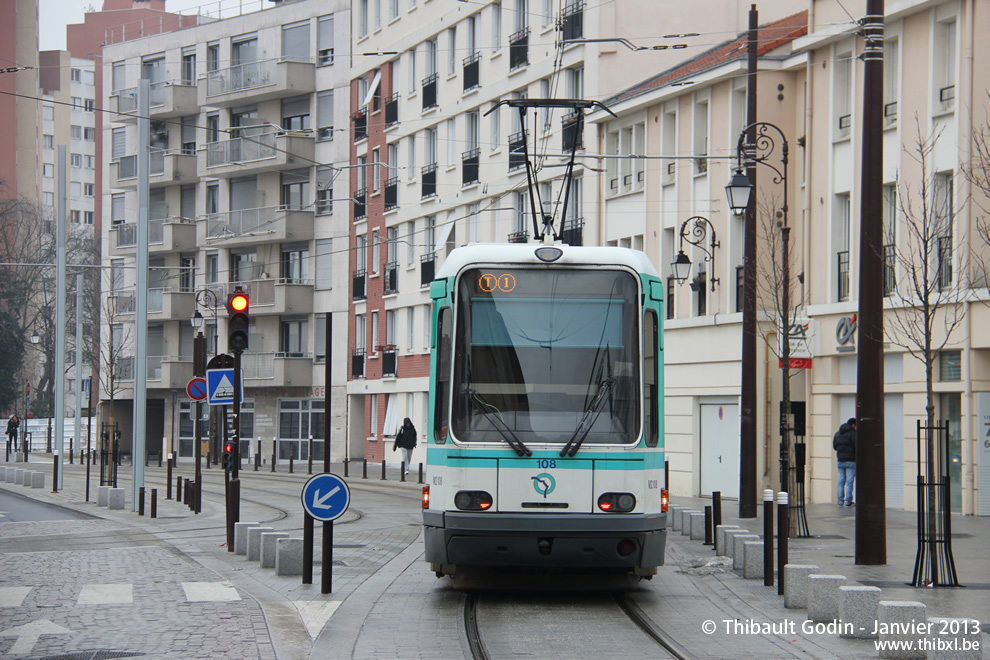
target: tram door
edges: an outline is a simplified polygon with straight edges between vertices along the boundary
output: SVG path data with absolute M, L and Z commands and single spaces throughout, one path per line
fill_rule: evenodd
M 700 430 L 701 456 L 701 495 L 709 495 L 714 491 L 720 491 L 723 498 L 739 498 L 739 413 L 737 404 L 711 404 L 701 404 L 701 426 Z

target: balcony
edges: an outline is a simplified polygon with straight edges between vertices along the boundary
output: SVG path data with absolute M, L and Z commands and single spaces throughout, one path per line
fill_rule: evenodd
M 849 251 L 841 251 L 837 253 L 837 301 L 841 302 L 849 300 L 850 286 L 850 262 Z
M 156 287 L 148 289 L 148 320 L 152 322 L 159 321 L 188 321 L 195 310 L 195 296 L 193 291 L 180 290 L 178 287 Z
M 271 132 L 233 138 L 206 144 L 205 168 L 199 172 L 199 178 L 220 177 L 224 178 L 246 176 L 266 172 L 310 166 L 314 159 L 315 138 L 310 133 L 293 131 L 291 132 Z
M 462 185 L 465 186 L 479 182 L 479 166 L 480 148 L 475 148 L 462 153 Z
M 315 89 L 315 63 L 296 59 L 279 59 L 246 63 L 225 69 L 210 72 L 198 81 L 198 105 L 226 108 L 252 103 L 258 103 L 269 100 L 312 93 Z
M 525 27 L 509 36 L 509 61 L 510 71 L 529 64 L 528 57 L 528 46 L 529 28 Z
M 583 218 L 573 218 L 565 220 L 561 233 L 561 240 L 564 244 L 572 246 L 579 246 L 583 245 L 583 227 L 584 223 Z
M 381 354 L 382 378 L 395 378 L 397 375 L 397 350 L 393 347 L 391 348 L 383 348 Z
M 385 122 L 386 126 L 391 126 L 399 122 L 399 107 L 398 103 L 399 97 L 399 93 L 394 93 L 385 100 Z
M 110 161 L 109 168 L 109 187 L 119 189 L 135 189 L 137 184 L 137 157 L 134 155 L 120 157 Z
M 367 108 L 362 108 L 351 115 L 353 131 L 353 139 L 355 143 L 368 137 L 367 126 L 368 115 L 367 114 Z
M 432 253 L 421 256 L 420 277 L 420 283 L 422 289 L 431 285 L 435 275 L 435 271 L 436 259 L 434 254 Z
M 421 168 L 422 180 L 421 190 L 423 199 L 435 197 L 437 193 L 437 163 L 432 163 Z
M 314 210 L 301 210 L 278 206 L 237 210 L 207 215 L 199 220 L 204 232 L 204 242 L 212 247 L 232 247 L 292 241 L 308 241 L 313 238 L 314 224 Z
M 384 210 L 389 211 L 398 207 L 398 176 L 392 176 L 387 179 L 385 183 L 384 198 Z
M 583 148 L 583 131 L 579 130 L 584 126 L 578 113 L 567 113 L 562 120 L 562 151 L 569 152 L 575 149 L 579 149 Z
M 194 250 L 196 245 L 196 233 L 195 224 L 180 218 L 169 217 L 149 220 L 148 235 L 150 253 L 164 253 L 190 251 Z M 119 223 L 112 226 L 110 231 L 111 249 L 116 253 L 127 253 L 137 246 L 137 223 Z
M 525 130 L 509 135 L 509 162 L 508 169 L 511 171 L 526 166 L 526 143 L 527 135 Z
M 424 111 L 437 106 L 437 89 L 438 73 L 433 73 L 422 80 L 422 108 Z
M 206 286 L 222 301 L 239 286 L 249 296 L 252 314 L 257 315 L 305 314 L 313 312 L 313 280 L 296 278 L 282 278 L 264 277 L 266 278 L 211 284 Z
M 398 293 L 398 262 L 393 261 L 385 264 L 384 281 L 384 295 Z
M 476 88 L 480 86 L 480 62 L 481 56 L 479 52 L 476 52 L 463 59 L 463 91 L 468 91 Z
M 366 269 L 363 268 L 353 271 L 352 282 L 352 300 L 357 301 L 366 300 Z
M 163 356 L 159 358 L 148 358 L 149 362 L 148 368 L 149 380 L 152 380 L 152 360 L 157 360 L 156 369 L 159 376 L 157 387 L 181 390 L 185 388 L 189 381 L 193 376 L 193 363 L 191 357 L 184 358 L 180 356 Z
M 180 150 L 168 150 L 152 149 L 150 153 L 150 175 L 149 184 L 151 188 L 173 185 L 184 185 L 198 182 L 198 176 L 197 161 L 195 153 L 187 153 Z
M 244 352 L 241 358 L 241 366 L 246 385 L 251 386 L 277 387 L 300 386 L 310 387 L 313 383 L 312 372 L 313 358 L 311 354 L 305 353 L 271 352 Z
M 510 243 L 529 243 L 529 236 L 527 230 L 521 230 L 509 234 L 506 240 Z
M 177 81 L 164 81 L 149 84 L 149 112 L 151 119 L 167 119 L 199 113 L 197 90 L 196 85 Z M 132 123 L 136 122 L 137 106 L 137 87 L 133 87 L 114 91 L 109 98 L 109 109 L 111 113 L 111 121 L 119 123 Z
M 353 192 L 354 217 L 354 221 L 358 221 L 367 218 L 367 193 L 366 188 L 362 188 Z
M 365 374 L 365 349 L 361 348 L 358 348 L 353 350 L 351 358 L 351 378 L 363 378 Z
M 583 38 L 583 13 L 585 6 L 584 1 L 571 1 L 564 9 L 562 13 L 563 25 L 562 24 L 563 40 L 567 40 Z
M 885 245 L 882 247 L 883 261 L 883 295 L 886 296 L 892 295 L 896 290 L 896 245 Z

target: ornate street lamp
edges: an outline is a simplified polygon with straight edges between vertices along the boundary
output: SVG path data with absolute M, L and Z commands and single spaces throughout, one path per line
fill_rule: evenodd
M 698 247 L 705 255 L 704 261 L 711 262 L 712 275 L 716 272 L 714 257 L 716 248 L 720 247 L 720 243 L 717 239 L 714 227 L 708 219 L 701 216 L 696 216 L 686 219 L 680 228 L 680 247 L 679 252 L 672 264 L 674 277 L 680 285 L 687 279 L 690 274 L 692 262 L 683 249 L 685 241 L 691 245 Z M 711 282 L 712 292 L 720 280 L 716 277 L 712 277 Z M 705 247 L 705 239 L 710 236 L 709 246 Z M 690 230 L 687 225 L 694 223 Z
M 725 188 L 730 209 L 737 215 L 743 214 L 749 206 L 750 197 L 753 189 L 753 184 L 740 167 L 736 169 Z

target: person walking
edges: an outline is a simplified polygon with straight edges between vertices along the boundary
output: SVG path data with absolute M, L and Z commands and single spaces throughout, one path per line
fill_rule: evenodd
M 393 450 L 401 449 L 405 470 L 405 474 L 408 475 L 411 463 L 413 450 L 417 444 L 417 432 L 410 419 L 406 417 L 395 438 Z
M 16 443 L 20 421 L 17 415 L 13 414 L 8 421 L 6 433 L 8 437 L 8 451 L 16 451 Z
M 857 435 L 855 418 L 850 418 L 846 423 L 842 424 L 833 437 L 833 448 L 836 452 L 838 464 L 838 483 L 837 494 L 838 506 L 852 506 L 854 487 L 856 476 L 856 449 Z

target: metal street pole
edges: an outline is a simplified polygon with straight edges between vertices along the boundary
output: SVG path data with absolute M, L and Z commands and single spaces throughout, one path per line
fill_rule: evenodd
M 64 453 L 64 429 L 65 395 L 64 382 L 66 342 L 66 300 L 67 296 L 66 249 L 67 177 L 66 145 L 59 145 L 57 152 L 58 179 L 57 184 L 57 227 L 56 231 L 57 261 L 55 351 L 55 368 L 51 382 L 55 393 L 55 404 L 53 412 L 55 416 L 55 442 L 57 454 L 57 483 L 52 485 L 62 490 L 62 482 Z
M 77 273 L 76 278 L 76 349 L 75 353 L 76 367 L 76 397 L 74 429 L 74 437 L 82 455 L 83 445 L 81 439 L 81 411 L 83 403 L 82 390 L 82 332 L 83 282 L 84 278 L 82 273 Z
M 193 511 L 198 514 L 201 510 L 202 475 L 201 471 L 202 453 L 202 426 L 201 422 L 202 414 L 202 401 L 198 400 L 195 405 L 194 440 L 196 498 Z M 206 340 L 202 332 L 198 332 L 194 340 L 193 373 L 195 377 L 205 377 L 206 347 Z
M 884 452 L 883 315 L 882 206 L 883 136 L 882 114 L 883 100 L 884 0 L 867 0 L 866 15 L 862 20 L 865 41 L 863 54 L 864 70 L 863 140 L 860 227 L 860 247 L 857 385 L 856 414 L 857 422 L 857 471 L 862 477 L 856 480 L 855 560 L 858 565 L 886 565 L 886 542 Z
M 755 518 L 757 514 L 757 448 L 756 419 L 757 413 L 756 304 L 756 197 L 754 194 L 745 213 L 743 251 L 744 275 L 740 407 L 740 451 L 739 518 Z M 747 99 L 747 124 L 750 128 L 747 140 L 750 144 L 755 143 L 755 124 L 757 120 L 757 64 L 758 12 L 754 3 L 749 12 Z M 747 175 L 755 190 L 757 179 L 755 164 L 751 162 L 747 168 Z
M 150 84 L 148 79 L 141 79 L 138 84 L 137 103 L 137 125 L 138 141 L 136 181 L 138 209 L 136 244 L 135 339 L 135 357 L 132 436 L 132 494 L 133 510 L 137 512 L 141 487 L 145 487 L 145 473 L 144 469 L 146 441 L 147 389 L 148 304 L 149 240 L 149 186 L 150 166 L 149 139 Z

